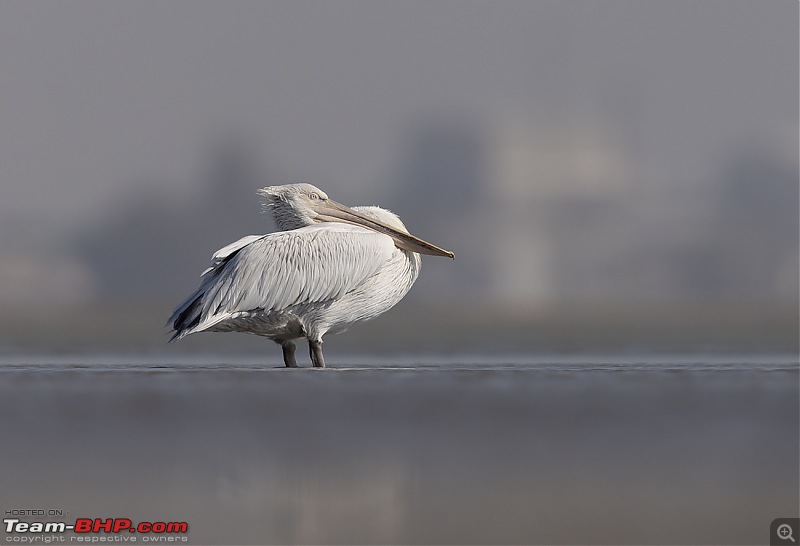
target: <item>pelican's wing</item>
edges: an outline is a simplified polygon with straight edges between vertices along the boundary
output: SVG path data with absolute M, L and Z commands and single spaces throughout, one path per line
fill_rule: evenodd
M 244 247 L 253 242 L 264 237 L 264 235 L 249 235 L 229 244 L 215 252 L 212 257 L 212 265 L 201 274 L 201 277 L 205 277 L 208 274 L 213 272 L 230 259 L 235 254 Z
M 395 250 L 394 243 L 390 237 L 359 226 L 336 223 L 327 223 L 300 229 L 244 238 L 215 253 L 212 266 L 204 274 L 199 289 L 177 308 L 170 320 L 176 332 L 174 338 L 179 338 L 194 332 L 203 330 L 240 312 L 255 310 L 273 311 L 304 303 L 319 302 L 335 299 L 352 290 L 379 271 Z

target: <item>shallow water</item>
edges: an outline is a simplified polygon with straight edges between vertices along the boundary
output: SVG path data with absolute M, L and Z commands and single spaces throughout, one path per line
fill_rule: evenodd
M 109 355 L 91 356 L 0 356 L 0 509 L 61 509 L 76 517 L 188 522 L 190 544 L 328 543 L 559 543 L 742 544 L 767 543 L 770 520 L 798 514 L 800 432 L 797 359 L 779 356 L 662 357 L 444 356 L 338 357 L 324 370 L 286 370 L 276 361 L 250 357 Z

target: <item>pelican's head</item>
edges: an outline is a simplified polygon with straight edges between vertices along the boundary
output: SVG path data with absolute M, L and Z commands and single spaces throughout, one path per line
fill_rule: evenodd
M 454 254 L 409 234 L 396 216 L 390 213 L 397 221 L 385 222 L 370 210 L 359 211 L 336 202 L 328 198 L 327 194 L 309 183 L 265 187 L 257 192 L 266 199 L 265 206 L 271 211 L 279 229 L 286 231 L 324 222 L 342 222 L 358 225 L 390 236 L 398 248 L 419 253 L 454 258 Z
M 317 223 L 317 210 L 322 203 L 328 200 L 328 195 L 309 183 L 300 183 L 266 187 L 257 191 L 265 200 L 265 208 L 271 212 L 278 227 L 284 231 L 296 229 Z

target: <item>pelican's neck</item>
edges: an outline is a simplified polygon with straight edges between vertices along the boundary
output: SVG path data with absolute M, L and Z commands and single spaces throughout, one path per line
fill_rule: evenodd
M 279 230 L 284 231 L 288 231 L 312 225 L 314 224 L 313 220 L 302 214 L 293 206 L 290 201 L 279 199 L 275 199 L 269 201 L 266 205 L 266 209 L 270 211 Z

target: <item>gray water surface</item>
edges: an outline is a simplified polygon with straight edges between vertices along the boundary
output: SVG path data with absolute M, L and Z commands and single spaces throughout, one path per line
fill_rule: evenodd
M 797 360 L 785 356 L 657 357 L 443 356 L 335 357 L 327 370 L 286 370 L 274 359 L 211 356 L 89 356 L 0 356 L 0 509 L 56 508 L 74 517 L 126 517 L 138 521 L 188 521 L 190 544 L 364 543 L 514 544 L 767 544 L 770 520 L 798 514 L 800 428 Z

